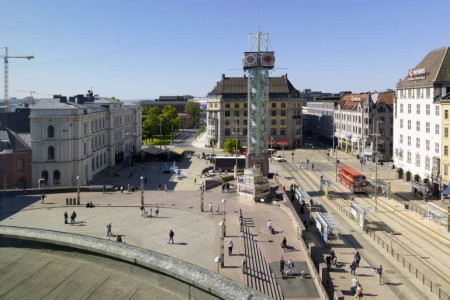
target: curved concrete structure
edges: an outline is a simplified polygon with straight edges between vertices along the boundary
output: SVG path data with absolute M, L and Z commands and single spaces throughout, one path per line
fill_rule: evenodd
M 57 245 L 85 251 L 89 253 L 96 253 L 111 258 L 118 259 L 148 269 L 153 272 L 152 278 L 157 281 L 156 285 L 171 291 L 181 298 L 198 299 L 213 299 L 217 298 L 224 299 L 270 299 L 268 296 L 251 289 L 234 281 L 202 268 L 172 257 L 157 252 L 106 240 L 87 236 L 47 230 L 8 226 L 0 226 L 0 237 L 38 242 L 46 244 Z M 163 277 L 170 280 L 159 280 Z

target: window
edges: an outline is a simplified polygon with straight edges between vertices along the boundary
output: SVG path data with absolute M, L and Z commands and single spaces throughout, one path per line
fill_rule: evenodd
M 407 153 L 407 162 L 410 163 L 411 163 L 411 153 L 409 150 Z
M 420 104 L 417 104 L 416 107 L 416 113 L 419 114 L 420 114 Z
M 286 116 L 286 110 L 282 110 L 281 112 L 281 116 Z
M 280 125 L 286 125 L 286 120 L 284 119 L 280 119 Z
M 62 183 L 60 181 L 60 172 L 57 170 L 56 169 L 53 173 L 53 184 L 58 184 Z
M 246 103 L 244 103 L 244 108 L 247 109 L 248 108 L 248 104 Z
M 448 110 L 444 110 L 444 119 L 448 119 Z
M 239 117 L 239 111 L 234 111 L 234 115 L 235 117 Z
M 243 125 L 246 126 L 248 125 L 248 120 L 246 119 L 244 120 L 243 121 Z
M 446 163 L 444 166 L 444 175 L 448 175 L 448 166 Z
M 428 122 L 426 122 L 426 133 L 430 133 L 430 123 Z
M 280 131 L 280 135 L 285 136 L 286 134 L 286 129 L 285 128 L 281 128 Z
M 48 147 L 48 160 L 54 160 L 55 158 L 55 151 L 53 146 L 49 146 L 51 147 Z
M 439 143 L 435 143 L 435 153 L 439 153 Z
M 408 104 L 408 114 L 411 114 L 411 104 Z
M 408 136 L 407 139 L 407 145 L 410 146 L 411 144 L 411 136 Z
M 47 183 L 48 179 L 48 172 L 45 170 L 44 169 L 41 173 L 41 178 L 44 179 L 45 183 Z
M 430 104 L 427 104 L 426 107 L 426 115 L 430 115 Z
M 230 104 L 228 103 L 226 103 L 225 106 L 226 109 L 229 109 L 230 108 Z
M 239 108 L 239 103 L 234 103 L 234 108 Z
M 411 89 L 408 89 L 407 92 L 407 98 L 410 99 L 411 97 Z
M 435 134 L 439 134 L 439 124 L 436 124 L 435 127 Z
M 444 156 L 448 156 L 448 147 L 446 144 L 444 147 Z
M 24 161 L 23 159 L 19 159 L 16 161 L 17 165 L 17 170 L 23 170 L 24 166 Z
M 426 98 L 430 98 L 430 88 L 426 88 L 425 90 L 426 94 Z
M 277 125 L 277 120 L 273 118 L 272 120 L 271 118 L 271 125 Z
M 400 134 L 400 144 L 403 144 L 403 134 Z
M 230 117 L 230 111 L 225 111 L 225 117 Z
M 400 128 L 403 128 L 403 119 L 400 119 Z
M 276 116 L 276 111 L 274 110 L 271 111 L 271 116 L 274 117 Z
M 286 103 L 284 102 L 281 103 L 281 108 L 286 108 Z
M 416 138 L 416 148 L 420 148 L 420 138 Z
M 227 128 L 225 130 L 225 136 L 230 136 L 230 130 L 231 129 Z
M 420 131 L 420 121 L 416 121 L 416 131 Z
M 425 168 L 428 170 L 430 170 L 430 158 L 427 156 L 425 159 Z
M 448 138 L 449 127 L 448 129 L 447 125 L 445 128 L 444 126 L 444 137 L 447 138 Z
M 276 102 L 273 102 L 271 105 L 272 108 L 276 108 Z
M 419 167 L 420 167 L 420 156 L 417 152 L 416 154 L 415 161 L 415 165 Z
M 408 120 L 408 130 L 411 130 L 411 120 Z
M 48 125 L 47 132 L 47 137 L 50 138 L 54 138 L 54 126 L 50 125 L 49 127 Z
M 243 114 L 244 117 L 247 117 L 248 116 L 248 112 L 246 109 Z
M 400 113 L 403 113 L 403 106 L 404 106 L 402 102 L 400 105 Z
M 4 170 L 5 168 L 5 160 L 1 159 L 0 162 L 0 170 Z
M 273 136 L 277 135 L 277 128 L 271 128 L 271 135 Z
M 428 140 L 426 140 L 426 150 L 429 151 L 430 149 L 430 141 Z
M 440 108 L 439 105 L 436 105 L 435 108 L 435 115 L 437 116 L 441 115 L 438 113 L 440 112 Z

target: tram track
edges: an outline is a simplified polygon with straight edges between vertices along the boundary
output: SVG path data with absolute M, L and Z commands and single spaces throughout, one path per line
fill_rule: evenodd
M 443 263 L 442 260 L 429 253 L 420 253 L 416 249 L 417 245 L 413 244 L 408 237 L 412 227 L 402 223 L 395 218 L 391 218 L 390 221 L 394 221 L 397 225 L 405 229 L 406 235 L 402 234 L 402 239 L 396 238 L 396 245 L 408 256 L 415 260 L 419 264 L 421 265 L 422 270 L 426 269 L 450 285 L 450 281 L 446 280 L 448 272 L 443 272 L 442 268 L 449 270 L 449 266 Z M 321 175 L 327 175 L 330 171 L 335 176 L 333 172 L 328 170 L 324 173 L 319 174 L 319 171 L 305 172 L 300 172 L 299 168 L 293 163 L 288 163 L 290 170 L 286 170 L 290 175 L 301 182 L 308 183 L 308 187 L 318 191 L 318 184 Z M 449 254 L 444 249 L 448 249 L 448 245 L 436 239 L 431 240 L 425 237 L 427 235 L 419 230 L 417 230 L 410 234 L 415 234 L 428 245 L 432 245 L 434 249 L 444 255 L 444 256 Z M 350 195 L 358 200 L 362 200 L 366 203 L 371 199 L 355 196 L 354 194 L 344 190 L 343 186 L 336 185 L 336 189 L 340 192 L 339 197 L 342 203 L 344 203 L 348 210 L 350 210 L 350 200 L 343 198 L 342 194 L 347 195 L 350 199 Z M 377 216 L 371 215 L 368 219 L 369 222 L 380 222 L 387 225 L 392 230 L 393 227 Z M 438 262 L 438 264 L 429 260 L 425 261 L 424 257 L 427 257 L 432 256 L 434 260 Z M 436 241 L 442 245 L 442 248 L 434 244 L 433 241 Z M 299 175 L 298 177 L 293 175 L 291 169 L 292 170 Z M 388 237 L 389 233 L 385 231 L 386 237 Z M 299 180 L 299 176 L 308 180 L 301 179 Z M 387 210 L 382 203 L 385 212 Z M 416 232 L 421 232 L 420 235 Z M 322 154 L 326 156 L 323 152 Z

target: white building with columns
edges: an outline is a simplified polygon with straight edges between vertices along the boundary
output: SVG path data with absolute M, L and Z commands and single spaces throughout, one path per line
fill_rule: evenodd
M 131 155 L 141 148 L 142 133 L 141 128 L 142 118 L 140 105 L 128 104 L 112 99 L 95 97 L 91 93 L 85 96 L 81 95 L 68 98 L 56 95 L 53 99 L 43 99 L 30 108 L 30 120 L 32 157 L 31 161 L 32 169 L 32 186 L 37 187 L 39 182 L 51 187 L 62 186 L 73 186 L 78 184 L 85 185 L 91 181 L 94 175 L 107 168 L 122 162 L 131 161 Z
M 442 124 L 441 98 L 450 93 L 450 55 L 448 47 L 433 50 L 413 69 L 408 70 L 406 77 L 398 82 L 396 94 L 397 98 L 394 108 L 394 163 L 398 173 L 398 177 L 412 182 L 412 188 L 420 192 L 431 189 L 436 195 L 439 191 L 441 178 L 440 170 L 442 134 Z

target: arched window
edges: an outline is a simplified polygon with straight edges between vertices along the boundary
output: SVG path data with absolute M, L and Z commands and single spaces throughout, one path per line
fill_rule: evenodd
M 50 146 L 48 149 L 48 160 L 54 160 L 55 158 L 55 151 L 53 146 Z
M 62 183 L 60 181 L 60 171 L 56 170 L 53 173 L 53 184 L 58 184 Z
M 49 127 L 48 125 L 47 132 L 48 138 L 54 138 L 54 126 L 50 125 Z
M 45 170 L 44 169 L 41 173 L 41 178 L 45 180 L 45 183 L 47 183 L 48 179 L 48 172 Z

